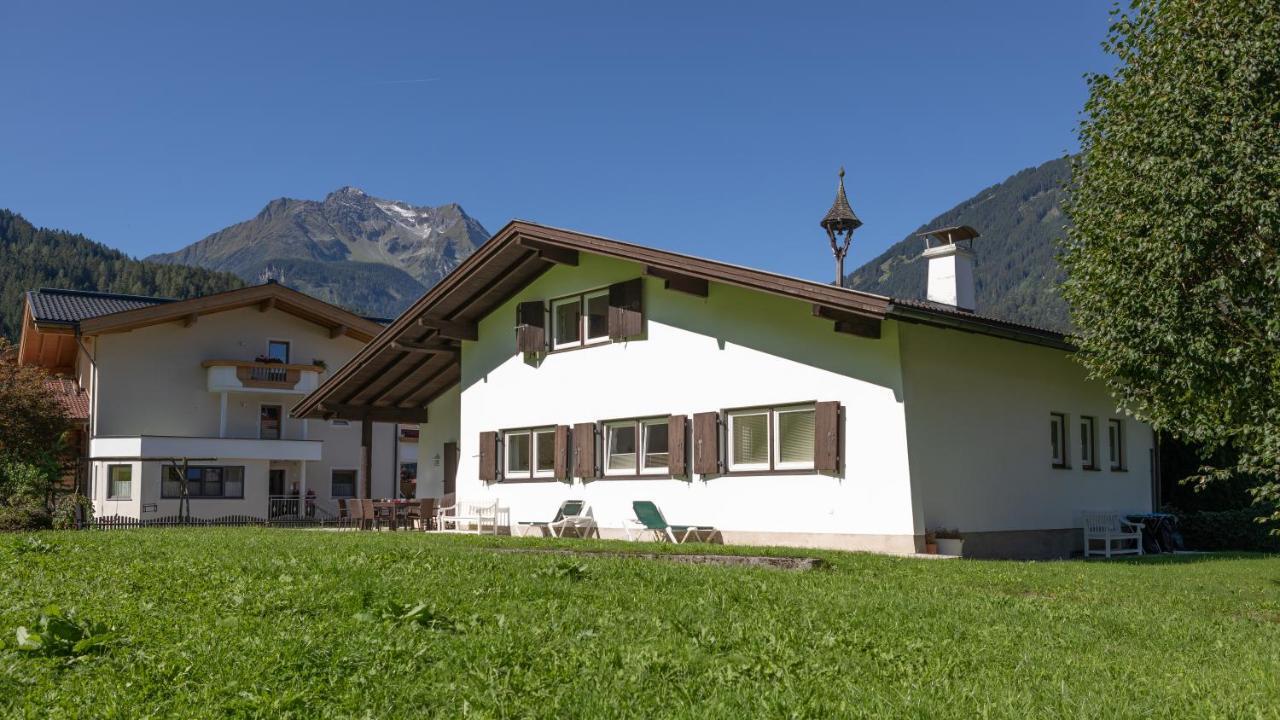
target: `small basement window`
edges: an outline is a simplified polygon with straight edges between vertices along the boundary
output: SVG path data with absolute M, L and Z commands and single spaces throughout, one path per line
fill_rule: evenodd
M 1061 413 L 1050 413 L 1051 461 L 1053 468 L 1067 468 L 1066 448 L 1067 444 L 1066 433 L 1066 416 Z

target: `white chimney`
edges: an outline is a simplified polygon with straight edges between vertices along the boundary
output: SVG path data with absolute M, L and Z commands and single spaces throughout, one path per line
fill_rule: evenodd
M 975 309 L 974 255 L 971 241 L 980 234 L 970 226 L 957 226 L 930 230 L 918 235 L 925 238 L 925 249 L 922 255 L 928 262 L 927 300 L 972 313 Z

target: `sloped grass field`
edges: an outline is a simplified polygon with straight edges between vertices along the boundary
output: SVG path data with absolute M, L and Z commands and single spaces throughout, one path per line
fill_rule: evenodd
M 7 717 L 640 717 L 1280 717 L 1280 556 L 1103 562 L 1030 563 L 914 560 L 863 555 L 773 550 L 771 554 L 816 555 L 828 566 L 810 571 L 692 565 L 643 559 L 498 552 L 510 548 L 656 549 L 632 544 L 259 529 L 189 529 L 0 537 L 0 715 Z M 41 650 L 18 650 L 17 628 L 39 635 L 42 611 L 53 622 Z M 91 642 L 52 644 L 61 621 L 77 626 Z M 688 546 L 675 551 L 763 554 L 760 549 Z

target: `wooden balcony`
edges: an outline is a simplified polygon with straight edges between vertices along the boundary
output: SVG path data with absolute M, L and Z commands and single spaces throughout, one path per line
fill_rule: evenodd
M 201 365 L 207 372 L 209 392 L 248 392 L 298 394 L 306 394 L 318 387 L 320 374 L 325 369 L 316 365 L 273 363 L 234 360 L 206 360 Z

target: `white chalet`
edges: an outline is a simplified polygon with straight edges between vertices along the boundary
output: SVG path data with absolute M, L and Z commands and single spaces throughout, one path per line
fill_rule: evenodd
M 1153 504 L 1153 433 L 1148 426 L 1119 414 L 1103 385 L 1088 380 L 1062 335 L 973 313 L 970 228 L 946 228 L 928 250 L 932 301 L 901 300 L 515 220 L 488 241 L 295 408 L 298 418 L 348 417 L 420 422 L 419 497 L 455 494 L 459 500 L 500 504 L 514 521 L 550 520 L 563 500 L 587 502 L 605 537 L 621 537 L 636 500 L 653 500 L 671 523 L 715 526 L 725 542 L 909 553 L 922 551 L 927 530 L 948 527 L 964 534 L 966 556 L 1053 557 L 1079 551 L 1083 511 L 1150 512 Z

